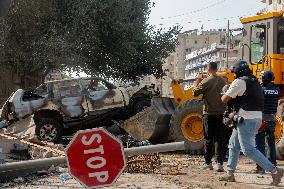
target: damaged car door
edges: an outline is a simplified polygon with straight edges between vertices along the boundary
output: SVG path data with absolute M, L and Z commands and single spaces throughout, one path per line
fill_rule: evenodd
M 106 125 L 111 124 L 113 120 L 117 119 L 118 112 L 124 109 L 125 105 L 123 96 L 121 92 L 121 91 L 111 84 L 106 81 L 102 79 L 96 78 L 91 78 L 81 81 L 84 83 L 86 96 L 88 104 L 89 112 L 90 116 L 94 119 L 96 120 L 97 124 L 101 124 Z
M 65 81 L 61 81 L 57 83 L 53 83 L 53 97 L 57 102 L 64 113 L 66 117 L 75 118 L 82 116 L 85 112 L 82 105 L 83 101 L 83 98 L 82 89 L 78 81 L 79 80 L 67 80 Z

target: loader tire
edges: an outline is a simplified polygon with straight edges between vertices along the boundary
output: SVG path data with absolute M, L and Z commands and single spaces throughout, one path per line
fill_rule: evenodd
M 185 102 L 181 104 L 177 107 L 172 115 L 170 122 L 170 127 L 175 137 L 175 141 L 185 141 L 186 143 L 186 148 L 185 152 L 194 155 L 198 155 L 203 154 L 204 150 L 204 137 L 202 121 L 203 106 L 203 102 L 202 101 L 193 99 Z

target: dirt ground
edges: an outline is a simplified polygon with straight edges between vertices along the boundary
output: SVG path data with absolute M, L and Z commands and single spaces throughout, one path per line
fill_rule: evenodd
M 284 181 L 277 187 L 272 187 L 268 184 L 271 182 L 271 177 L 269 173 L 262 175 L 252 173 L 252 171 L 255 167 L 254 163 L 245 157 L 241 157 L 236 176 L 237 183 L 218 182 L 218 177 L 223 174 L 215 171 L 205 171 L 201 169 L 203 162 L 203 158 L 199 156 L 192 156 L 181 154 L 162 154 L 161 157 L 162 161 L 176 162 L 180 167 L 181 172 L 177 175 L 148 174 L 134 173 L 123 173 L 117 181 L 112 187 L 107 187 L 110 189 L 124 188 L 129 189 L 151 189 L 155 188 L 166 189 L 221 189 L 225 188 L 228 189 L 237 189 L 274 188 L 284 188 Z M 70 178 L 65 181 L 61 180 L 59 175 L 67 172 L 67 168 L 60 168 L 59 171 L 52 172 L 48 172 L 48 174 L 43 176 L 32 176 L 25 178 L 21 178 L 10 183 L 0 184 L 0 188 L 20 189 L 59 189 L 70 189 L 85 188 L 75 180 Z M 284 162 L 279 162 L 280 167 L 284 167 Z

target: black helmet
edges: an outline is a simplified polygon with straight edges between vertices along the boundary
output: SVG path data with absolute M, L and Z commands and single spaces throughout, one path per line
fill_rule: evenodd
M 237 60 L 231 68 L 231 71 L 237 75 L 237 77 L 239 77 L 251 75 L 251 71 L 247 62 L 242 60 L 238 60 L 238 62 Z
M 269 83 L 273 81 L 274 81 L 275 77 L 273 72 L 271 71 L 262 71 L 260 75 L 261 80 L 264 82 L 269 82 Z

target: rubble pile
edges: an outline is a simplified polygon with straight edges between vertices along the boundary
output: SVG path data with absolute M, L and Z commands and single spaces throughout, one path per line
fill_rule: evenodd
M 39 142 L 35 135 L 35 124 L 33 118 L 33 116 L 29 116 L 16 122 L 10 125 L 6 128 L 5 129 L 1 129 L 1 133 L 7 135 L 12 135 L 20 139 L 24 139 L 28 141 L 35 142 Z
M 63 156 L 65 155 L 64 150 L 64 146 L 60 144 L 47 143 L 39 141 L 35 135 L 35 125 L 33 120 L 33 116 L 29 116 L 16 122 L 12 124 L 6 128 L 0 130 L 0 134 L 1 142 L 0 147 L 1 151 L 0 155 L 0 159 L 2 163 L 19 160 L 36 159 Z
M 155 154 L 140 155 L 132 156 L 128 157 L 127 164 L 127 166 L 125 172 L 130 173 L 136 173 L 151 174 L 172 175 L 177 175 L 181 173 L 182 163 L 184 162 L 176 162 L 176 160 L 172 158 L 169 159 L 164 157 L 164 154 L 161 158 L 160 154 L 157 153 Z
M 160 167 L 161 163 L 160 157 L 159 154 L 146 154 L 148 155 L 143 155 L 129 156 L 127 162 L 127 166 L 125 172 L 130 173 L 156 173 Z

